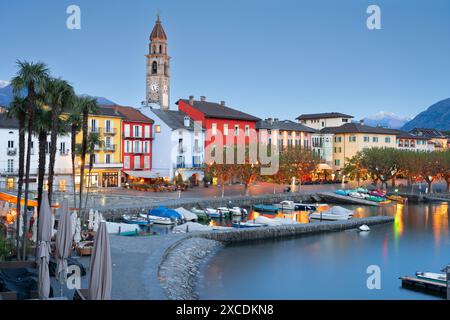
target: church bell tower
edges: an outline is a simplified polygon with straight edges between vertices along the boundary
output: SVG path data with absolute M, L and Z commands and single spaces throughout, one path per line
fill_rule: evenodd
M 158 13 L 157 20 L 150 36 L 149 52 L 146 56 L 147 60 L 146 85 L 146 100 L 148 104 L 159 104 L 160 108 L 168 111 L 170 103 L 170 57 L 168 56 L 167 43 L 167 37 L 163 28 Z

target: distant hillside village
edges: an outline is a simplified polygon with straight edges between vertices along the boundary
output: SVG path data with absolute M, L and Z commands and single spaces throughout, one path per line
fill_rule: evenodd
M 267 144 L 276 145 L 281 149 L 298 147 L 311 150 L 337 177 L 348 159 L 365 148 L 382 147 L 425 152 L 449 150 L 450 146 L 450 137 L 444 133 L 434 129 L 414 128 L 407 132 L 388 128 L 367 126 L 362 122 L 353 122 L 353 116 L 337 112 L 309 114 L 301 114 L 294 120 L 282 120 L 275 118 L 262 119 L 231 107 L 225 101 L 217 102 L 208 101 L 204 95 L 197 99 L 193 96 L 177 100 L 175 109 L 170 109 L 170 60 L 167 47 L 167 38 L 159 17 L 150 36 L 146 68 L 147 72 L 146 101 L 143 106 L 137 107 L 110 105 L 102 105 L 97 113 L 89 115 L 88 131 L 98 134 L 102 143 L 93 150 L 93 167 L 90 173 L 90 186 L 105 188 L 121 187 L 134 181 L 147 182 L 156 179 L 172 180 L 180 176 L 184 180 L 198 184 L 204 177 L 205 150 L 214 142 L 217 134 L 232 138 L 235 143 L 251 144 L 264 137 Z M 0 116 L 0 151 L 0 171 L 2 184 L 13 188 L 17 182 L 18 162 L 18 121 L 6 116 L 7 106 L 3 106 Z M 71 144 L 72 136 L 68 134 L 58 137 L 55 167 L 55 190 L 64 191 L 72 182 Z M 38 138 L 33 136 L 31 156 L 31 173 L 30 182 L 36 182 L 38 171 Z M 75 185 L 80 183 L 79 168 L 76 167 Z M 82 139 L 79 133 L 76 137 L 77 143 Z M 51 146 L 46 144 L 47 155 Z M 79 166 L 80 160 L 74 163 Z

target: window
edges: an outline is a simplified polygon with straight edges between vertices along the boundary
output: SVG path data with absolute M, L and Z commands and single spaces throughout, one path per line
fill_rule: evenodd
M 249 133 L 250 130 L 250 126 L 248 125 L 247 125 L 245 127 L 245 136 L 249 136 L 250 135 L 250 131 Z
M 217 125 L 218 124 L 214 123 L 212 125 L 212 135 L 216 135 L 217 133 Z
M 224 124 L 223 129 L 224 133 L 223 131 L 224 136 L 228 136 L 228 124 Z
M 110 164 L 111 162 L 111 155 L 110 154 L 106 154 L 105 157 L 105 162 L 106 164 Z
M 8 159 L 7 164 L 7 172 L 9 173 L 13 173 L 14 169 L 14 159 Z
M 105 120 L 105 132 L 110 133 L 112 132 L 111 121 L 112 120 Z
M 105 137 L 105 148 L 110 148 L 111 146 L 111 138 L 109 137 Z
M 144 159 L 144 168 L 146 169 L 150 169 L 150 156 L 145 156 Z
M 144 132 L 145 138 L 150 138 L 150 126 L 148 125 L 147 124 L 144 128 Z
M 153 61 L 152 66 L 152 74 L 157 74 L 157 68 L 158 70 L 157 62 L 155 61 Z
M 130 137 L 130 126 L 129 124 L 125 124 L 124 129 L 124 136 L 126 137 Z
M 98 132 L 97 124 L 97 120 L 95 119 L 91 119 L 91 132 L 95 133 Z
M 334 139 L 336 143 L 340 143 L 342 141 L 342 137 L 338 136 L 339 137 L 335 137 Z
M 348 119 L 344 118 L 343 117 L 342 122 L 347 123 L 348 121 Z
M 326 122 L 322 121 L 321 126 L 324 127 L 325 127 L 325 123 Z
M 194 151 L 195 153 L 199 153 L 200 152 L 199 141 L 200 140 L 196 139 L 194 141 Z
M 137 126 L 134 126 L 134 137 L 142 137 L 141 132 L 141 128 L 143 127 L 139 126 L 135 125 Z
M 135 141 L 134 144 L 134 153 L 139 153 L 141 152 L 141 148 L 140 141 Z
M 12 149 L 13 147 L 14 149 L 14 141 L 13 140 L 9 140 L 8 143 L 8 148 Z
M 161 131 L 161 126 L 160 125 L 156 125 L 155 128 L 155 133 L 160 133 Z
M 149 153 L 149 143 L 148 141 L 144 141 L 143 149 L 144 153 Z
M 389 137 L 385 137 L 385 143 L 390 143 L 391 142 L 391 138 Z
M 65 192 L 66 190 L 66 181 L 65 179 L 61 179 L 60 181 L 59 179 L 59 191 Z
M 131 153 L 132 151 L 132 146 L 131 141 L 127 140 L 126 142 L 125 140 L 125 152 L 127 153 Z
M 234 128 L 234 134 L 235 136 L 239 136 L 239 125 L 235 125 Z
M 373 137 L 372 140 L 372 142 L 377 143 L 378 143 L 378 137 Z
M 356 136 L 349 136 L 349 142 L 356 142 Z
M 340 166 L 340 160 L 338 159 L 337 158 L 334 162 L 335 166 Z
M 141 167 L 141 161 L 140 156 L 134 156 L 134 168 L 136 169 L 140 169 Z
M 370 137 L 368 136 L 364 136 L 364 142 L 370 142 Z
M 124 159 L 124 168 L 126 169 L 130 169 L 130 156 L 125 156 Z
M 61 155 L 65 155 L 66 153 L 66 151 L 65 142 L 61 142 L 60 145 L 60 153 Z

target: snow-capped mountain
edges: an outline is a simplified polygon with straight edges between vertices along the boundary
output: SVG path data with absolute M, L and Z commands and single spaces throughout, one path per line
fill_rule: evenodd
M 366 117 L 361 120 L 363 120 L 365 125 L 374 126 L 380 126 L 394 129 L 398 129 L 402 127 L 409 121 L 410 121 L 410 118 L 406 117 L 402 117 L 394 114 L 395 113 L 381 111 L 379 113 Z
M 10 81 L 0 80 L 0 89 L 5 87 L 9 85 L 11 83 L 9 82 Z

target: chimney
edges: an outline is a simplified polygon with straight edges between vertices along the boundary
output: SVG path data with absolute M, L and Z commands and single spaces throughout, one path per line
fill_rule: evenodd
M 362 119 L 359 121 L 360 125 L 364 125 L 364 120 Z
M 220 104 L 223 106 L 225 106 L 225 101 L 221 101 Z
M 206 101 L 206 97 L 204 96 L 200 96 L 200 101 L 205 102 Z
M 192 106 L 194 106 L 194 96 L 190 95 L 192 96 L 189 96 L 189 104 Z

